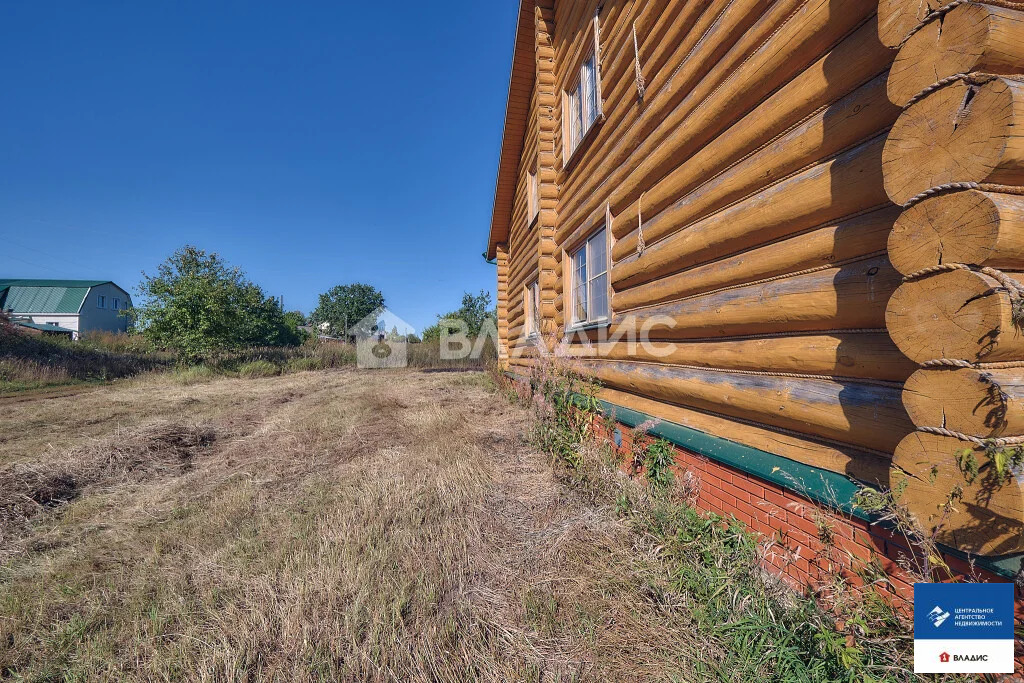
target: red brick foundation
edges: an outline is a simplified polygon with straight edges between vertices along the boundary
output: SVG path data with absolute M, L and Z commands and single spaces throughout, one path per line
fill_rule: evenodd
M 685 450 L 676 448 L 676 461 L 681 475 L 689 471 L 699 484 L 695 502 L 698 509 L 737 519 L 763 539 L 764 566 L 802 593 L 823 595 L 838 575 L 857 586 L 863 583 L 857 570 L 875 562 L 883 569 L 889 581 L 876 585 L 904 614 L 913 615 L 913 580 L 899 563 L 913 557 L 908 540 L 883 527 L 823 506 L 773 483 Z M 953 555 L 944 555 L 943 559 L 955 574 L 984 582 L 1009 582 L 1006 578 L 970 564 Z M 1024 682 L 1024 646 L 1018 638 L 1016 674 L 1001 680 Z M 630 453 L 631 428 L 621 425 L 621 445 L 617 449 L 626 456 Z M 1024 595 L 1017 585 L 1017 624 L 1024 627 Z M 600 436 L 613 443 L 615 439 L 603 423 L 595 426 Z

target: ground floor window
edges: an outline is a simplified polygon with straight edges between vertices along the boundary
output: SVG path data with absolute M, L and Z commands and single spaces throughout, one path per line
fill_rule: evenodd
M 606 232 L 604 227 L 593 234 L 571 254 L 572 276 L 572 324 L 583 325 L 607 321 L 609 317 L 607 249 Z

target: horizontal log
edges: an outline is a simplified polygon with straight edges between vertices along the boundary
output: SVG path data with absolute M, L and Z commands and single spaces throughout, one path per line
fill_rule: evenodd
M 770 3 L 759 0 L 736 3 L 729 0 L 712 0 L 707 3 L 696 4 L 689 2 L 686 10 L 668 30 L 676 33 L 671 39 L 664 39 L 655 55 L 660 60 L 650 66 L 664 65 L 665 61 L 680 67 L 676 69 L 664 68 L 648 74 L 647 92 L 642 111 L 647 115 L 642 117 L 635 98 L 635 85 L 632 78 L 617 81 L 604 113 L 607 118 L 590 148 L 584 150 L 573 173 L 567 175 L 564 186 L 566 201 L 576 200 L 579 193 L 587 190 L 580 185 L 593 179 L 588 175 L 596 162 L 608 163 L 612 155 L 628 152 L 622 140 L 625 133 L 636 126 L 651 125 L 650 119 L 677 103 L 739 38 L 743 36 Z M 630 44 L 626 51 L 632 52 Z
M 983 85 L 973 85 L 960 81 L 947 85 L 908 107 L 893 126 L 885 146 L 883 164 L 885 189 L 893 202 L 902 205 L 925 190 L 955 182 L 970 182 L 1012 185 L 1024 185 L 1024 83 L 1005 78 L 998 78 Z
M 575 363 L 585 372 L 594 376 L 603 384 L 620 390 L 695 409 L 714 412 L 723 415 L 880 451 L 891 452 L 913 427 L 903 407 L 898 388 L 821 379 L 800 379 L 631 362 L 580 360 Z
M 943 427 L 960 433 L 984 438 L 1008 435 L 1024 434 L 1024 368 L 999 369 L 949 368 L 928 368 L 918 370 L 906 382 L 903 393 L 903 403 L 916 426 Z
M 1013 302 L 1007 292 L 997 281 L 986 275 L 974 271 L 955 270 L 917 279 L 904 283 L 895 291 L 886 308 L 886 326 L 894 342 L 909 358 L 919 363 L 940 358 L 967 360 L 972 362 L 1017 360 L 1024 357 L 1024 336 L 1014 322 Z
M 766 283 L 735 288 L 614 316 L 613 333 L 624 333 L 631 329 L 644 330 L 654 339 L 679 338 L 732 337 L 784 332 L 788 333 L 884 327 L 886 302 L 900 283 L 900 277 L 884 257 L 877 257 L 835 269 L 785 278 Z
M 686 157 L 678 167 L 656 183 L 642 182 L 647 188 L 641 206 L 636 201 L 623 208 L 612 206 L 616 213 L 613 231 L 617 238 L 624 237 L 637 228 L 638 208 L 649 219 L 701 184 L 715 177 L 750 153 L 764 147 L 802 121 L 816 117 L 815 112 L 820 109 L 827 113 L 835 101 L 871 79 L 864 75 L 882 73 L 891 62 L 891 51 L 879 45 L 873 22 L 869 22 L 845 39 L 832 50 L 761 103 L 747 115 L 692 156 Z M 817 142 L 838 153 L 845 145 L 833 146 L 826 135 Z M 830 156 L 824 153 L 805 158 L 804 164 Z M 830 114 L 827 129 L 829 135 L 840 128 L 831 124 L 832 118 Z M 835 69 L 835 64 L 843 64 L 845 68 Z
M 718 14 L 706 14 L 701 19 L 715 17 L 702 32 L 699 27 L 683 36 L 673 56 L 675 66 L 668 80 L 645 101 L 642 116 L 633 117 L 613 145 L 594 146 L 590 162 L 576 166 L 563 185 L 564 191 L 559 211 L 568 225 L 575 226 L 593 210 L 593 196 L 607 196 L 607 191 L 620 186 L 632 159 L 642 159 L 712 92 L 728 78 L 735 76 L 737 65 L 754 54 L 770 35 L 792 16 L 792 8 L 800 4 L 799 0 L 783 0 L 774 3 L 748 0 L 716 2 L 722 8 Z M 737 117 L 742 116 L 743 111 L 736 110 Z
M 916 27 L 933 11 L 948 4 L 949 0 L 880 0 L 878 4 L 878 29 L 879 37 L 886 46 L 896 47 L 902 44 Z
M 894 222 L 900 212 L 897 207 L 890 206 L 886 208 L 744 252 L 735 256 L 700 266 L 613 294 L 613 310 L 621 312 L 636 308 L 743 283 L 849 260 L 884 251 Z
M 890 464 L 889 460 L 876 454 L 858 450 L 849 446 L 841 446 L 783 433 L 718 416 L 662 402 L 609 388 L 602 388 L 598 395 L 607 402 L 677 424 L 808 465 L 843 474 L 873 484 L 883 484 L 887 482 Z
M 809 67 L 846 35 L 874 15 L 874 7 L 860 3 L 836 3 L 825 0 L 812 0 L 790 16 L 788 21 L 747 59 L 741 62 L 723 81 L 724 86 L 710 91 L 704 100 L 691 109 L 680 108 L 670 113 L 661 124 L 668 129 L 663 139 L 649 138 L 641 142 L 634 157 L 638 163 L 628 165 L 629 174 L 613 187 L 611 202 L 616 209 L 638 199 L 642 191 L 651 184 L 643 179 L 657 179 L 667 174 L 679 163 L 679 159 L 693 155 L 779 88 Z
M 757 195 L 692 225 L 648 247 L 642 256 L 632 256 L 613 266 L 611 279 L 617 290 L 647 282 L 694 265 L 715 260 L 873 208 L 889 205 L 882 184 L 881 152 L 885 143 L 883 135 L 873 140 L 781 182 Z
M 674 173 L 666 177 L 655 188 L 668 184 L 664 192 L 673 194 L 677 199 L 657 214 L 653 205 L 644 209 L 644 238 L 651 243 L 723 208 L 747 197 L 814 163 L 822 161 L 887 129 L 897 118 L 900 110 L 889 102 L 885 92 L 886 79 L 884 73 L 793 129 L 716 177 L 690 191 L 697 178 Z M 613 256 L 617 261 L 636 251 L 637 233 L 626 235 L 616 244 Z M 630 215 L 626 224 L 621 226 L 618 217 L 615 222 L 616 233 L 628 227 L 631 232 L 637 227 L 635 216 Z M 699 165 L 687 163 L 680 167 L 685 172 L 695 173 Z
M 980 466 L 988 465 L 988 457 L 981 449 L 954 438 L 916 432 L 906 437 L 896 448 L 890 480 L 894 488 L 906 479 L 907 483 L 901 500 L 917 518 L 926 533 L 934 533 L 937 541 L 965 552 L 987 555 L 1002 555 L 1024 551 L 1024 477 L 1011 475 L 1005 482 L 1000 483 L 993 467 L 985 466 L 974 481 L 961 470 L 961 460 L 968 452 Z M 957 489 L 962 489 L 962 495 L 949 506 L 950 496 Z
M 911 37 L 901 49 L 892 67 L 888 83 L 888 94 L 892 102 L 902 107 L 925 88 L 946 77 L 959 73 L 982 72 L 998 74 L 1018 74 L 1024 61 L 1024 12 L 990 5 L 971 3 L 957 7 L 945 15 L 941 21 L 932 21 Z
M 734 370 L 779 372 L 821 375 L 825 377 L 855 378 L 904 382 L 918 367 L 903 355 L 885 333 L 839 333 L 826 335 L 807 335 L 714 341 L 643 342 L 639 340 L 608 341 L 586 345 L 570 344 L 565 347 L 568 358 L 597 358 L 610 360 L 654 362 L 675 365 L 689 365 Z
M 1024 270 L 1024 197 L 1012 195 L 970 190 L 939 195 L 922 201 L 903 212 L 896 221 L 888 241 L 890 259 L 897 270 L 906 275 L 944 263 L 960 263 L 1014 270 Z

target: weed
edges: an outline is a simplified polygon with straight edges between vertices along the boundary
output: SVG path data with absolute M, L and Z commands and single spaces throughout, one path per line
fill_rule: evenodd
M 323 370 L 323 365 L 320 359 L 315 357 L 297 357 L 288 360 L 284 368 L 285 372 L 301 372 Z
M 241 365 L 238 370 L 238 375 L 243 378 L 250 379 L 273 377 L 281 373 L 280 367 L 266 360 L 257 360 Z
M 170 374 L 173 382 L 184 386 L 188 386 L 211 381 L 217 377 L 217 372 L 211 367 L 207 365 L 195 365 L 197 366 L 179 367 L 175 368 Z
M 644 471 L 646 479 L 656 491 L 664 491 L 672 484 L 674 477 L 671 469 L 675 464 L 675 450 L 672 444 L 664 439 L 659 439 L 647 445 L 644 461 Z
M 889 580 L 877 561 L 861 567 L 862 586 L 850 582 L 838 569 L 816 595 L 799 595 L 763 568 L 765 552 L 774 544 L 749 531 L 734 518 L 700 512 L 692 506 L 701 483 L 690 471 L 674 475 L 674 447 L 667 441 L 650 437 L 651 422 L 633 429 L 627 451 L 627 468 L 643 477 L 623 478 L 615 452 L 584 426 L 602 420 L 577 402 L 558 400 L 570 386 L 569 374 L 536 367 L 529 381 L 514 383 L 509 391 L 519 402 L 532 395 L 539 445 L 566 467 L 570 482 L 590 499 L 603 501 L 655 551 L 659 568 L 671 578 L 671 591 L 651 586 L 652 599 L 657 602 L 685 604 L 697 630 L 708 643 L 708 655 L 693 662 L 697 677 L 734 681 L 759 680 L 800 681 L 890 681 L 919 680 L 912 672 L 910 624 L 879 591 Z M 897 526 L 912 534 L 913 522 L 906 512 L 895 514 L 892 495 L 874 493 L 861 496 L 861 504 L 893 516 Z M 836 531 L 828 515 L 820 514 L 812 516 L 827 561 L 836 550 Z M 584 385 L 587 380 L 573 377 L 572 383 Z M 616 426 L 605 421 L 608 431 Z

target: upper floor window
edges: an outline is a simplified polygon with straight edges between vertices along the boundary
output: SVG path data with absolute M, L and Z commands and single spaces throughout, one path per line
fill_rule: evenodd
M 539 280 L 535 280 L 525 288 L 524 297 L 526 334 L 529 338 L 540 334 L 541 308 L 541 304 L 539 284 Z
M 599 18 L 594 14 L 592 35 L 588 38 L 581 63 L 573 75 L 570 87 L 565 90 L 563 98 L 563 135 L 565 141 L 563 159 L 569 160 L 575 151 L 602 114 L 602 104 L 600 79 Z
M 603 227 L 592 235 L 577 249 L 571 255 L 572 279 L 572 324 L 583 325 L 607 321 L 609 317 L 608 269 L 606 228 Z
M 97 300 L 97 307 L 101 309 L 105 308 L 106 306 L 106 300 L 104 295 L 98 295 Z
M 119 308 L 120 302 L 118 298 L 113 298 L 112 301 L 112 310 L 119 310 Z

